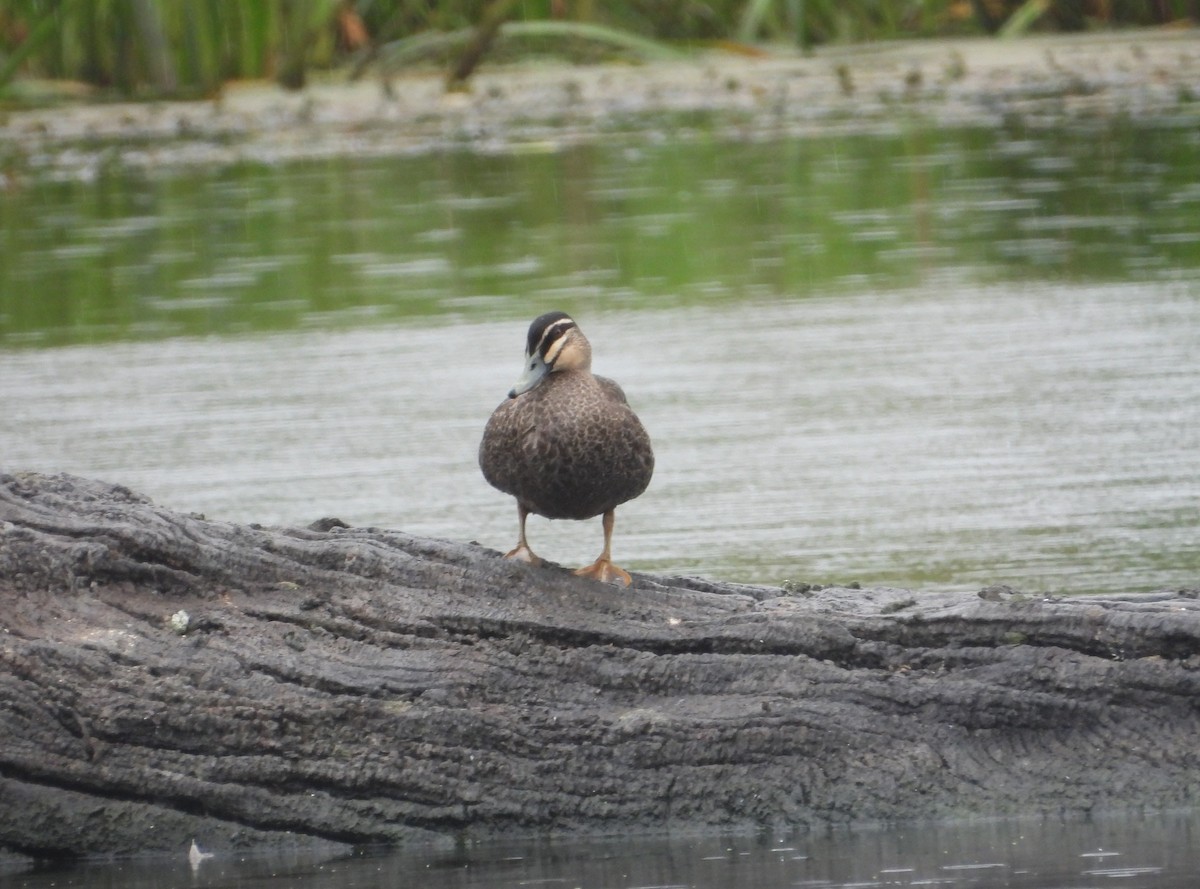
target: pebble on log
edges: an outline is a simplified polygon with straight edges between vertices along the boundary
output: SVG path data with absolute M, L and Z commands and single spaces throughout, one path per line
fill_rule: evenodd
M 1200 605 L 1196 590 L 1068 598 L 1022 595 L 1003 587 L 951 595 L 888 589 L 782 589 L 640 574 L 628 590 L 576 577 L 564 569 L 510 563 L 485 547 L 325 522 L 308 529 L 248 527 L 174 512 L 120 486 L 63 475 L 0 474 L 0 848 L 40 858 L 185 849 L 193 836 L 214 850 L 299 842 L 345 845 L 600 831 L 793 829 L 902 819 L 1182 807 L 1200 800 Z

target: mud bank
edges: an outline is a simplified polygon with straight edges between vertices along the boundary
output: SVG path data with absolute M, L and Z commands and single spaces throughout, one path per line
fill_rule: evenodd
M 185 849 L 193 835 L 215 850 L 299 842 L 345 844 L 655 829 L 787 829 L 897 819 L 1008 813 L 1085 813 L 1134 807 L 1190 806 L 1200 800 L 1200 604 L 1196 591 L 1065 599 L 1028 598 L 1005 588 L 939 596 L 887 589 L 779 589 L 638 574 L 628 590 L 506 561 L 487 548 L 376 529 L 289 529 L 236 525 L 175 513 L 121 487 L 73 477 L 18 474 L 0 480 L 0 848 L 47 857 Z
M 806 57 L 786 49 L 753 58 L 725 53 L 701 53 L 668 63 L 587 67 L 553 64 L 482 68 L 467 94 L 446 94 L 441 71 L 408 71 L 389 78 L 389 92 L 377 78 L 315 86 L 296 94 L 262 84 L 231 85 L 216 99 L 201 102 L 76 104 L 0 115 L 0 144 L 6 145 L 5 182 L 12 186 L 25 177 L 87 178 L 113 165 L 152 172 L 184 166 L 267 163 L 346 156 L 376 157 L 453 149 L 482 152 L 547 151 L 632 131 L 649 139 L 679 139 L 717 131 L 727 138 L 761 139 L 884 130 L 923 121 L 930 126 L 987 125 L 1015 118 L 1031 121 L 1077 116 L 1196 114 L 1200 77 L 1200 32 L 1185 29 L 1004 40 L 914 41 L 822 49 Z

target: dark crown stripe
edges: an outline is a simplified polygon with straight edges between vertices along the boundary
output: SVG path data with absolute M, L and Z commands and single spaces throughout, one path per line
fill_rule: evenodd
M 539 354 L 544 357 L 551 344 L 564 335 L 568 331 L 577 326 L 571 318 L 562 312 L 552 312 L 539 317 L 530 327 L 527 345 L 527 355 Z
M 563 337 L 570 330 L 576 327 L 575 323 L 569 319 L 555 323 L 547 328 L 543 336 L 539 345 L 539 352 L 544 358 L 548 353 L 552 345 Z

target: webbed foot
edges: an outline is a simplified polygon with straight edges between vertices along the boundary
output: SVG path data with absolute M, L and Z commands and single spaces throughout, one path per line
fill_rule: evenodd
M 540 567 L 543 563 L 543 559 L 532 552 L 528 545 L 522 542 L 517 547 L 505 554 L 504 558 L 526 563 L 534 567 Z
M 577 576 L 587 577 L 603 582 L 611 583 L 615 582 L 626 587 L 630 586 L 632 582 L 630 574 L 612 563 L 610 559 L 602 557 L 591 565 L 574 571 Z

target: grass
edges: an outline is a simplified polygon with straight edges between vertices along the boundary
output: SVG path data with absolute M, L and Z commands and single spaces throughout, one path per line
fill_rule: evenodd
M 382 60 L 394 66 L 409 58 L 451 64 L 466 51 L 474 28 L 499 16 L 505 21 L 499 32 L 506 46 L 533 39 L 538 52 L 551 48 L 588 60 L 607 53 L 650 59 L 699 45 L 788 41 L 806 48 L 818 44 L 940 35 L 996 33 L 1007 38 L 1034 30 L 1156 25 L 1200 17 L 1200 0 L 891 0 L 693 0 L 687 4 L 635 0 L 444 0 L 173 0 L 7 0 L 0 8 L 0 95 L 21 78 L 78 81 L 118 95 L 151 97 L 211 95 L 229 80 L 274 78 L 287 87 L 302 88 L 312 71 L 358 67 Z

